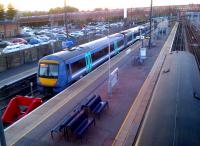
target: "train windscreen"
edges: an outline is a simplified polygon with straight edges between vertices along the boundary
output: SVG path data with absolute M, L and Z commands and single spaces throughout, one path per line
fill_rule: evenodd
M 41 63 L 40 65 L 39 72 L 39 76 L 42 77 L 46 77 L 57 78 L 58 76 L 58 64 L 49 64 Z

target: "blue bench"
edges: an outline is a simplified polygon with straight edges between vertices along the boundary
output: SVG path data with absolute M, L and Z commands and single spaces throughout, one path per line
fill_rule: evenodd
M 72 120 L 80 111 L 81 110 L 75 110 L 70 114 L 68 115 L 59 123 L 51 130 L 51 136 L 53 139 L 53 133 L 55 133 L 64 132 L 64 136 L 66 133 L 66 129 L 65 128 Z
M 98 114 L 100 118 L 100 114 L 102 110 L 106 107 L 109 107 L 108 102 L 109 101 L 102 101 L 101 97 L 99 96 L 94 97 L 86 106 L 88 108 L 89 108 L 90 111 L 95 114 Z
M 84 133 L 89 127 L 92 124 L 96 125 L 95 124 L 95 119 L 93 117 L 89 117 L 85 110 L 82 110 L 81 112 L 76 115 L 73 119 L 67 126 L 68 135 L 72 135 L 73 137 L 73 135 L 79 138 L 83 138 L 82 137 Z
M 84 103 L 82 103 L 81 107 L 81 111 L 82 109 L 86 109 L 86 108 L 90 102 L 96 98 L 97 96 L 98 95 L 94 95 L 90 96 L 86 101 L 85 99 Z

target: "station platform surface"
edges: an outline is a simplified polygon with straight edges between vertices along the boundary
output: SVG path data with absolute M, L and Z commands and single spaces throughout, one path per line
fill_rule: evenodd
M 139 48 L 142 44 L 138 43 L 134 46 L 135 50 L 127 57 L 116 65 L 119 69 L 119 81 L 114 87 L 112 91 L 112 95 L 113 96 L 109 97 L 108 92 L 108 85 L 107 78 L 108 74 L 105 74 L 101 81 L 101 85 L 97 87 L 92 94 L 97 94 L 101 96 L 103 100 L 107 100 L 109 103 L 109 109 L 105 109 L 101 114 L 100 119 L 96 118 L 96 125 L 90 127 L 84 135 L 83 140 L 77 139 L 73 140 L 69 142 L 62 135 L 55 135 L 53 139 L 51 137 L 50 132 L 53 127 L 58 124 L 57 120 L 53 120 L 46 122 L 44 127 L 40 127 L 33 130 L 33 132 L 27 135 L 21 140 L 14 144 L 20 146 L 24 145 L 37 146 L 64 146 L 62 145 L 76 146 L 80 145 L 85 146 L 106 146 L 111 145 L 124 119 L 136 97 L 141 87 L 152 67 L 166 39 L 166 37 L 161 40 L 155 40 L 156 47 L 154 47 L 151 49 L 147 50 L 147 58 L 143 65 L 137 65 L 133 64 L 133 58 L 139 54 Z
M 154 90 L 151 101 L 149 102 L 149 106 L 147 110 L 136 141 L 135 142 L 135 146 L 181 146 L 185 145 L 190 146 L 200 146 L 200 137 L 199 133 L 200 129 L 199 122 L 200 124 L 200 119 L 199 115 L 200 113 L 199 104 L 200 80 L 199 71 L 197 66 L 196 61 L 194 56 L 188 52 L 184 51 L 177 51 L 168 55 L 163 66 L 162 72 L 160 75 Z M 165 72 L 167 70 L 170 72 Z
M 33 75 L 32 74 L 37 72 L 37 66 L 38 62 L 36 60 L 36 62 L 25 64 L 21 66 L 9 69 L 5 71 L 0 73 L 0 88 L 2 88 L 4 86 L 9 85 L 27 76 Z

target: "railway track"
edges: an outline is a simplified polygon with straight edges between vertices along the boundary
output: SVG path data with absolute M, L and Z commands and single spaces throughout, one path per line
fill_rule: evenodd
M 195 57 L 198 67 L 199 71 L 200 71 L 200 37 L 199 33 L 200 33 L 194 26 L 186 22 L 184 22 L 184 25 L 186 33 L 188 44 L 189 50 Z
M 39 89 L 37 85 L 37 74 L 35 73 L 31 75 L 22 79 L 12 83 L 12 84 L 4 86 L 1 88 L 0 89 L 0 111 L 3 112 L 7 106 L 7 105 L 11 99 L 17 95 L 27 96 L 38 97 L 42 98 L 42 99 L 46 100 L 46 98 L 43 94 L 39 92 Z
M 173 45 L 171 49 L 171 51 L 185 51 L 185 46 L 184 37 L 179 37 L 184 35 L 183 24 L 181 23 L 179 23 L 175 37 Z

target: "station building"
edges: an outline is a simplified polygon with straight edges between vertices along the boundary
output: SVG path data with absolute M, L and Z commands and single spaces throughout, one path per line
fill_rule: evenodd
M 18 33 L 19 35 L 19 31 L 20 29 L 19 24 L 15 21 L 10 20 L 6 20 L 4 21 L 0 21 L 0 39 L 8 38 L 16 36 Z

